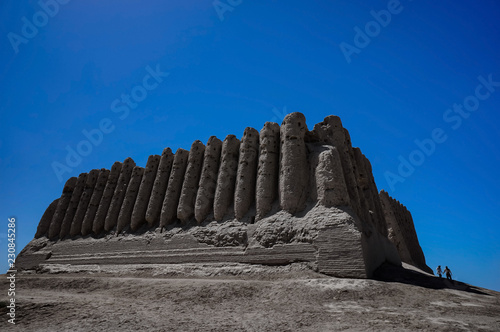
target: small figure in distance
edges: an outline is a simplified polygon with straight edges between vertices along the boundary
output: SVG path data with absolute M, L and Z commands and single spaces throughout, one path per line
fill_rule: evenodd
M 450 269 L 449 269 L 447 265 L 444 271 L 445 275 L 446 273 L 446 278 L 451 281 L 452 281 L 452 273 Z
M 436 273 L 438 274 L 439 278 L 442 278 L 442 270 L 440 264 L 436 269 Z

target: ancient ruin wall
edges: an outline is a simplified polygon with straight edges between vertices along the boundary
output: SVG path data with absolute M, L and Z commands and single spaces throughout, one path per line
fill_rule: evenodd
M 222 142 L 216 136 L 211 136 L 208 141 L 206 146 L 203 163 L 199 184 L 199 188 L 197 194 L 195 204 L 195 217 L 198 223 L 202 222 L 212 211 L 217 183 L 218 172 L 222 147 Z
M 260 133 L 252 128 L 245 128 L 241 142 L 233 135 L 228 135 L 223 142 L 212 136 L 206 145 L 196 140 L 189 151 L 179 149 L 174 156 L 170 149 L 166 147 L 161 156 L 155 155 L 150 156 L 145 168 L 134 168 L 135 162 L 129 157 L 122 163 L 116 162 L 110 170 L 92 170 L 89 174 L 83 173 L 77 178 L 69 179 L 57 204 L 51 205 L 54 212 L 50 221 L 48 215 L 42 218 L 37 237 L 45 235 L 52 239 L 91 234 L 98 235 L 116 230 L 134 232 L 141 227 L 164 227 L 177 221 L 187 222 L 195 220 L 199 223 L 211 218 L 218 221 L 228 218 L 260 220 L 270 213 L 274 204 L 293 214 L 303 211 L 308 202 L 318 202 L 324 206 L 349 206 L 362 221 L 372 223 L 382 235 L 387 235 L 386 219 L 373 177 L 370 163 L 358 148 L 353 148 L 349 136 L 338 117 L 329 115 L 309 132 L 303 113 L 291 113 L 285 117 L 281 126 L 270 122 L 266 123 Z
M 146 212 L 145 218 L 147 222 L 150 227 L 159 219 L 168 183 L 168 181 L 172 167 L 174 156 L 170 148 L 165 148 L 162 153 L 154 181 L 150 198 L 148 204 Z
M 189 153 L 184 181 L 183 182 L 177 210 L 177 218 L 184 223 L 188 222 L 194 216 L 195 204 L 199 181 L 203 164 L 203 159 L 205 151 L 205 146 L 201 141 L 197 140 L 192 145 Z
M 42 218 L 36 234 L 37 239 L 45 236 L 53 240 L 89 235 L 100 237 L 106 234 L 123 232 L 134 233 L 140 229 L 174 227 L 179 222 L 195 225 L 207 221 L 237 220 L 247 223 L 258 222 L 282 210 L 293 215 L 301 214 L 307 206 L 337 207 L 351 211 L 360 229 L 373 229 L 382 238 L 389 236 L 396 245 L 403 260 L 425 268 L 425 259 L 420 248 L 411 217 L 406 208 L 382 192 L 379 197 L 369 161 L 358 148 L 353 148 L 349 134 L 337 116 L 328 116 L 309 132 L 303 113 L 291 113 L 285 117 L 282 124 L 267 122 L 260 132 L 252 128 L 246 128 L 241 141 L 233 135 L 228 135 L 223 142 L 212 135 L 206 145 L 196 140 L 189 151 L 178 149 L 174 156 L 169 148 L 165 148 L 161 156 L 150 156 L 145 168 L 138 167 L 130 157 L 122 163 L 116 162 L 110 170 L 95 170 L 68 180 L 60 198 L 51 204 Z M 235 240 L 239 244 L 246 240 Z
M 236 184 L 234 196 L 235 216 L 238 220 L 242 219 L 246 214 L 255 201 L 255 188 L 256 182 L 259 147 L 259 132 L 253 128 L 247 127 L 244 132 L 240 146 L 238 170 L 237 171 Z
M 151 155 L 148 159 L 140 185 L 140 186 L 134 206 L 131 218 L 131 229 L 135 231 L 143 224 L 146 222 L 146 214 L 152 191 L 155 179 L 159 165 L 160 161 L 160 155 Z
M 119 233 L 131 226 L 131 220 L 133 211 L 137 198 L 142 180 L 144 172 L 144 168 L 139 166 L 135 166 L 132 171 L 131 178 L 126 190 L 123 202 L 121 206 L 117 221 L 116 233 Z
M 102 168 L 100 172 L 92 195 L 91 199 L 89 203 L 88 208 L 85 213 L 85 216 L 82 223 L 82 229 L 81 231 L 83 236 L 89 235 L 92 231 L 94 219 L 98 209 L 110 174 L 110 170 Z
M 308 131 L 304 115 L 300 113 L 291 113 L 285 117 L 281 126 L 280 138 L 281 142 L 279 187 L 280 205 L 281 209 L 294 214 L 303 210 L 307 200 L 309 177 L 307 154 L 307 148 L 304 140 L 306 132 Z
M 75 215 L 79 205 L 80 199 L 85 188 L 85 185 L 88 174 L 86 173 L 81 173 L 78 178 L 74 189 L 71 195 L 70 201 L 65 213 L 62 221 L 60 225 L 54 224 L 53 232 L 49 232 L 49 237 L 53 239 L 59 236 L 60 239 L 64 239 L 70 232 L 71 227 Z M 51 228 L 53 225 L 51 223 Z
M 234 191 L 236 180 L 238 164 L 240 141 L 233 135 L 228 135 L 223 142 L 222 147 L 219 171 L 214 201 L 213 212 L 214 210 L 214 220 L 221 221 L 233 204 Z
M 104 230 L 108 232 L 112 230 L 116 227 L 120 210 L 125 197 L 126 191 L 130 181 L 133 169 L 136 165 L 132 158 L 127 158 L 124 162 L 122 166 L 118 180 L 107 212 L 104 225 Z
M 169 179 L 164 199 L 160 216 L 160 226 L 163 227 L 172 223 L 176 219 L 177 209 L 181 193 L 189 152 L 183 149 L 178 149 L 175 154 Z
M 379 195 L 382 209 L 387 223 L 388 235 L 389 240 L 394 243 L 398 251 L 402 261 L 420 268 L 430 273 L 433 271 L 427 267 L 424 255 L 419 243 L 411 214 L 405 206 L 398 201 L 388 195 L 388 193 L 382 190 Z
M 270 212 L 272 208 L 272 205 L 276 200 L 278 196 L 279 169 L 280 134 L 280 126 L 276 123 L 266 122 L 259 135 L 260 148 L 259 155 L 256 189 L 256 221 L 260 220 Z
M 39 224 L 35 237 L 38 238 L 44 235 L 48 232 L 48 238 L 54 238 L 59 235 L 61 226 L 63 220 L 72 197 L 72 194 L 75 188 L 77 181 L 77 177 L 73 177 L 68 179 L 64 186 L 62 194 L 58 201 L 53 213 L 50 213 L 51 207 L 54 203 L 51 204 L 42 218 Z M 46 215 L 47 211 L 49 213 Z
M 99 170 L 95 169 L 90 171 L 87 177 L 82 194 L 78 203 L 78 207 L 71 223 L 70 232 L 70 237 L 74 237 L 81 234 L 82 223 L 88 208 L 99 174 Z
M 110 205 L 112 200 L 122 167 L 122 163 L 117 161 L 112 166 L 101 198 L 93 220 L 92 231 L 95 234 L 100 234 L 104 231 L 105 223 L 105 219 Z M 89 214 L 93 214 L 90 210 Z

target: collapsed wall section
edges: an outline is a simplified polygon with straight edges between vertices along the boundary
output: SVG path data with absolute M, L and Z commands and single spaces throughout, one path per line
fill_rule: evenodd
M 222 223 L 213 222 L 182 229 L 168 228 L 161 232 L 149 232 L 144 235 L 111 236 L 96 238 L 76 238 L 71 241 L 52 241 L 45 237 L 33 240 L 20 254 L 15 264 L 18 269 L 36 269 L 42 264 L 100 265 L 105 264 L 134 264 L 229 263 L 233 262 L 254 264 L 277 265 L 296 263 L 303 263 L 312 269 L 328 275 L 351 278 L 371 278 L 377 267 L 385 261 L 400 264 L 399 258 L 392 255 L 390 250 L 391 244 L 388 239 L 379 237 L 373 232 L 369 236 L 361 223 L 351 211 L 334 208 L 327 208 L 319 205 L 308 209 L 302 217 L 294 216 L 285 211 L 280 211 L 264 218 L 254 225 L 235 220 Z

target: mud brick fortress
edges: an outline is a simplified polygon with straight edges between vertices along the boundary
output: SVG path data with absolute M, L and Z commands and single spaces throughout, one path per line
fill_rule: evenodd
M 131 158 L 113 164 L 110 169 L 95 169 L 67 180 L 62 191 L 62 195 L 51 203 L 41 218 L 35 237 L 21 252 L 16 262 L 18 269 L 36 269 L 46 264 L 167 264 L 190 263 L 235 263 L 279 265 L 301 262 L 324 274 L 341 277 L 370 278 L 377 267 L 386 262 L 398 265 L 403 261 L 429 272 L 415 230 L 411 214 L 403 205 L 383 191 L 379 192 L 375 183 L 370 163 L 359 148 L 352 148 L 349 132 L 343 127 L 339 117 L 329 116 L 308 131 L 303 113 L 290 113 L 281 124 L 266 122 L 260 132 L 252 128 L 246 128 L 241 139 L 229 134 L 223 141 L 212 135 L 205 146 L 200 140 L 193 143 L 190 150 L 178 149 L 175 154 L 168 147 L 159 155 L 150 156 L 144 168 L 136 165 Z

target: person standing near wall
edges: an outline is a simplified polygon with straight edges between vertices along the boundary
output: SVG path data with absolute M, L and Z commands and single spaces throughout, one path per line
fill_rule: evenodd
M 440 264 L 436 269 L 436 273 L 438 274 L 439 278 L 442 278 L 442 270 Z
M 452 273 L 450 269 L 449 269 L 447 265 L 444 271 L 445 275 L 446 273 L 446 278 L 451 281 L 452 281 Z

